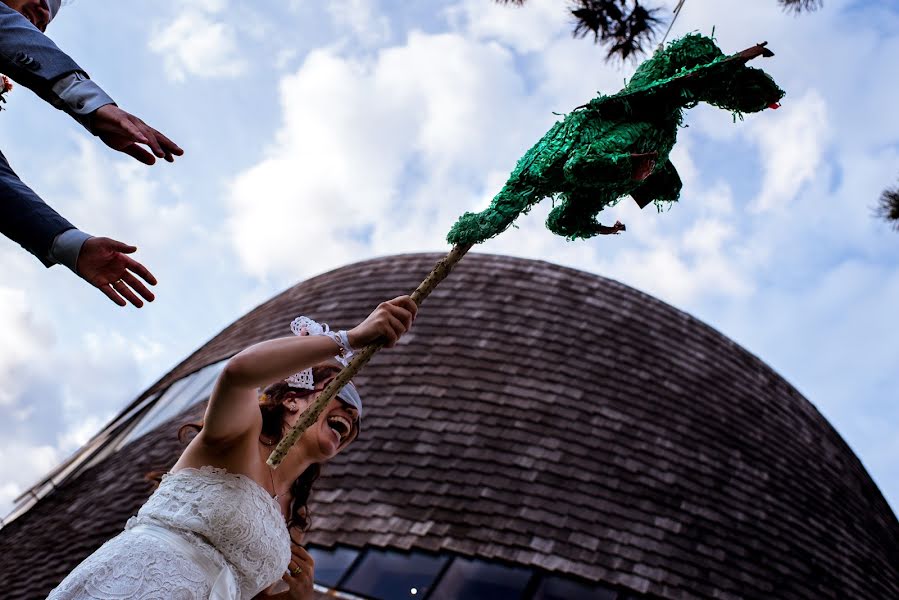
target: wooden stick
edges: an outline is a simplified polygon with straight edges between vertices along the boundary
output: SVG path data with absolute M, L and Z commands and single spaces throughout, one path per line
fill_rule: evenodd
M 291 448 L 307 428 L 314 424 L 330 401 L 362 368 L 385 343 L 379 342 L 367 346 L 355 355 L 349 364 L 341 370 L 337 377 L 328 384 L 318 397 L 301 415 L 295 426 L 285 434 L 267 460 L 267 464 L 273 469 L 278 467 Z M 411 294 L 412 299 L 419 307 L 437 285 L 446 278 L 453 268 L 473 246 L 469 244 L 454 246 L 447 256 L 441 259 L 420 285 Z

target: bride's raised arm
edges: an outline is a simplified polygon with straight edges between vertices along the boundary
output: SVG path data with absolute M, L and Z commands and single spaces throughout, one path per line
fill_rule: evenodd
M 214 388 L 206 411 L 202 433 L 205 443 L 214 445 L 227 444 L 249 434 L 257 435 L 262 426 L 258 400 L 258 388 L 266 386 L 333 357 L 340 349 L 332 339 L 324 336 L 304 336 L 280 338 L 259 343 L 247 348 L 230 359 L 219 376 Z
M 327 335 L 286 337 L 259 343 L 247 348 L 230 359 L 216 382 L 204 419 L 203 437 L 206 444 L 227 444 L 249 434 L 258 435 L 261 428 L 261 415 L 259 409 L 257 389 L 286 378 L 293 374 L 326 361 L 341 351 L 340 345 Z M 409 296 L 402 296 L 381 304 L 361 323 L 347 333 L 348 342 L 353 348 L 358 349 L 379 340 L 385 340 L 387 347 L 393 346 L 403 333 L 408 330 L 417 311 L 417 306 Z

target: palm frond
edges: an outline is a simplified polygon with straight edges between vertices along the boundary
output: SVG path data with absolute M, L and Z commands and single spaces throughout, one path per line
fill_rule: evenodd
M 885 190 L 880 197 L 878 205 L 875 211 L 878 216 L 891 223 L 896 230 L 899 231 L 899 187 Z
M 577 0 L 571 11 L 576 20 L 573 35 L 577 37 L 586 37 L 592 33 L 594 41 L 608 46 L 607 58 L 611 58 L 616 56 L 625 59 L 643 52 L 645 48 L 652 40 L 661 21 L 656 15 L 660 9 L 648 9 L 637 0 L 631 4 L 625 0 Z
M 787 11 L 795 13 L 814 11 L 823 6 L 823 0 L 777 0 Z

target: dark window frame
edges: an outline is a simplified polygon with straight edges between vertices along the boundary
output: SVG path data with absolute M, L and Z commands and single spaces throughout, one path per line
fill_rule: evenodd
M 447 572 L 457 559 L 480 562 L 486 565 L 524 569 L 530 572 L 528 581 L 522 591 L 521 600 L 533 600 L 541 585 L 548 579 L 556 579 L 589 587 L 596 586 L 602 591 L 614 592 L 616 600 L 644 600 L 647 596 L 606 582 L 596 581 L 560 572 L 547 570 L 501 559 L 490 559 L 448 551 L 436 551 L 414 548 L 407 550 L 397 548 L 366 545 L 361 548 L 345 544 L 335 544 L 331 546 L 309 543 L 309 548 L 327 552 L 344 549 L 356 552 L 354 559 L 346 568 L 335 585 L 319 584 L 340 591 L 366 598 L 375 598 L 362 592 L 355 592 L 345 588 L 347 581 L 369 553 L 383 553 L 401 556 L 419 555 L 434 558 L 446 557 L 448 559 L 435 575 L 432 583 L 425 594 L 420 596 L 421 600 L 438 600 L 433 595 L 443 580 Z
M 453 562 L 455 555 L 444 552 L 434 552 L 417 549 L 403 550 L 389 547 L 367 546 L 359 550 L 357 557 L 347 568 L 335 588 L 357 596 L 362 596 L 368 598 L 376 598 L 365 592 L 355 591 L 347 587 L 348 581 L 354 576 L 364 560 L 370 555 L 382 554 L 388 557 L 409 557 L 418 556 L 433 559 L 445 559 L 445 563 L 437 570 L 426 592 L 421 598 L 427 598 L 439 581 L 447 566 Z M 331 548 L 341 545 L 337 544 Z

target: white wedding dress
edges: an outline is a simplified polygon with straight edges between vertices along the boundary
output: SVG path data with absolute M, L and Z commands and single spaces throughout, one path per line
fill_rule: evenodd
M 47 600 L 150 600 L 249 599 L 283 576 L 291 556 L 289 535 L 278 503 L 251 478 L 212 467 L 198 469 L 187 468 L 164 476 L 159 487 L 133 518 L 129 519 L 123 532 L 107 542 L 72 571 L 49 596 Z

